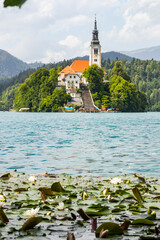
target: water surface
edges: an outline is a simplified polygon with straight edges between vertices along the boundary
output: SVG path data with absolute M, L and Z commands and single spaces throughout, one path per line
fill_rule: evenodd
M 160 113 L 26 113 L 0 112 L 0 172 L 5 171 L 10 171 L 17 168 L 19 172 L 34 173 L 43 173 L 47 172 L 75 174 L 103 176 L 110 175 L 117 175 L 125 173 L 127 174 L 136 172 L 148 175 L 159 176 L 160 168 Z

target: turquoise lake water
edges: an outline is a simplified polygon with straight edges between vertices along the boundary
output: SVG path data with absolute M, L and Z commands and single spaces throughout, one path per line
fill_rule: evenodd
M 103 176 L 109 176 L 119 175 L 124 173 L 129 174 L 134 172 L 155 176 L 159 176 L 160 168 L 160 113 L 26 113 L 0 112 L 0 172 L 9 171 L 16 169 L 20 172 L 33 173 L 45 173 L 46 171 L 50 173 L 61 173 Z

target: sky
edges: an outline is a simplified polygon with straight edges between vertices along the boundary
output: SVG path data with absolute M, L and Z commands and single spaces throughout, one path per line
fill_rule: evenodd
M 26 62 L 34 62 L 36 61 L 46 63 L 59 61 L 89 54 L 89 48 L 92 37 L 92 31 L 94 27 L 94 19 L 96 14 L 99 33 L 99 38 L 102 48 L 102 52 L 115 51 L 127 51 L 160 45 L 160 0 L 74 0 L 28 0 L 20 9 L 16 7 L 3 8 L 3 1 L 1 0 L 0 7 L 0 49 L 5 50 L 16 57 Z

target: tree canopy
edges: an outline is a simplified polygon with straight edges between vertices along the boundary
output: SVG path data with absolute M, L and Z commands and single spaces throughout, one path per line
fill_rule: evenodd
M 137 87 L 140 92 L 142 91 L 146 94 L 147 98 L 148 105 L 147 110 L 152 111 L 160 111 L 160 61 L 158 62 L 152 59 L 153 60 L 144 60 L 134 59 L 130 62 L 129 62 L 124 59 L 122 61 L 121 59 L 121 64 L 125 72 L 130 76 L 131 82 L 135 83 Z M 113 72 L 113 68 L 116 61 L 112 61 L 108 60 L 104 60 L 102 61 L 102 65 L 107 73 L 107 79 L 111 79 L 110 78 Z M 118 75 L 121 76 L 125 79 L 122 75 Z
M 86 79 L 87 83 L 88 81 L 88 86 L 91 92 L 94 93 L 98 92 L 102 87 L 103 84 L 104 72 L 102 68 L 98 67 L 98 65 L 94 64 L 92 64 L 92 65 L 87 68 L 89 69 L 85 69 L 83 73 L 83 75 Z
M 130 78 L 122 66 L 122 65 L 120 61 L 116 61 L 110 73 L 110 77 L 108 78 L 108 82 L 103 82 L 102 74 L 101 76 L 99 73 L 99 68 L 94 66 L 89 67 L 89 69 L 85 71 L 84 77 L 85 76 L 86 78 L 87 76 L 88 86 L 92 93 L 93 98 L 97 107 L 102 108 L 118 108 L 121 110 L 119 111 L 128 112 L 136 112 L 145 111 L 147 104 L 146 95 L 138 90 L 136 84 L 132 83 Z M 103 73 L 103 71 L 101 68 L 101 72 Z
M 56 89 L 57 80 L 58 76 L 57 71 L 54 69 L 48 70 L 44 68 L 40 69 L 39 69 L 28 78 L 27 78 L 23 84 L 20 84 L 18 89 L 15 95 L 14 107 L 17 111 L 21 108 L 30 108 L 31 111 L 36 112 L 44 111 L 45 112 L 58 111 L 67 101 L 71 99 L 70 95 L 66 94 L 64 90 L 62 89 Z
M 16 6 L 20 7 L 28 0 L 5 0 L 3 4 L 5 8 L 6 7 L 10 7 L 9 6 L 11 7 Z

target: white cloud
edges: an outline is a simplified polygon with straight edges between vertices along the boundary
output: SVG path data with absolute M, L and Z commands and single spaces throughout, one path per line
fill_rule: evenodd
M 57 62 L 62 60 L 66 58 L 66 52 L 64 51 L 56 52 L 50 51 L 52 50 L 47 50 L 45 54 L 45 57 L 41 58 L 40 61 L 44 63 L 53 62 Z
M 8 51 L 17 57 L 25 61 L 43 61 L 47 62 L 63 60 L 64 58 L 68 59 L 74 57 L 89 54 L 89 47 L 92 35 L 94 16 L 95 12 L 97 16 L 100 40 L 102 47 L 102 51 L 111 50 L 129 50 L 142 47 L 158 45 L 160 42 L 160 23 L 159 19 L 160 5 L 160 0 L 154 0 L 83 0 L 79 1 L 71 0 L 52 0 L 48 1 L 44 0 L 28 0 L 21 9 L 17 8 L 11 8 L 3 9 L 1 0 L 0 7 L 0 48 Z
M 160 5 L 160 1 L 158 0 L 130 0 L 123 2 L 125 3 L 121 5 L 121 13 L 119 10 L 118 14 L 122 14 L 124 23 L 119 27 L 118 27 L 114 25 L 110 31 L 106 34 L 105 33 L 105 37 L 106 39 L 108 34 L 108 38 L 112 41 L 113 39 L 112 45 L 114 41 L 115 43 L 115 39 L 118 39 L 119 49 L 123 47 L 129 46 L 133 46 L 133 48 L 138 48 L 150 46 L 159 44 L 160 40 L 160 31 L 157 29 L 160 29 L 159 17 Z
M 66 39 L 59 41 L 59 44 L 70 48 L 75 48 L 80 46 L 81 44 L 81 42 L 76 36 L 70 35 L 66 37 Z

